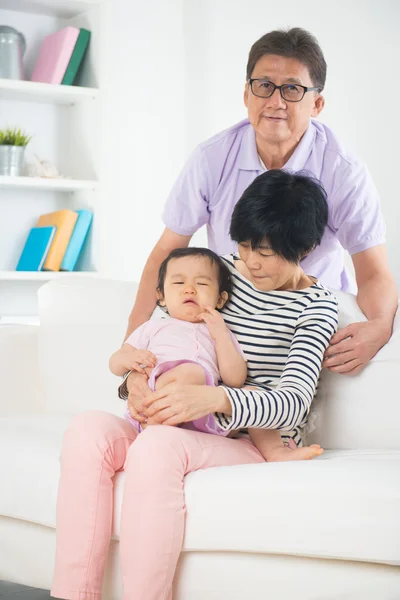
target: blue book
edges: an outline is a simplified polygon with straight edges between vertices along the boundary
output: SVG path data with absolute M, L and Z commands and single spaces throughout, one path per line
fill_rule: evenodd
M 41 271 L 50 248 L 57 228 L 53 225 L 48 227 L 36 227 L 31 229 L 24 247 L 16 269 L 18 271 Z
M 79 256 L 88 233 L 93 217 L 93 213 L 88 210 L 77 210 L 78 217 L 72 235 L 60 268 L 61 271 L 73 271 L 76 265 Z

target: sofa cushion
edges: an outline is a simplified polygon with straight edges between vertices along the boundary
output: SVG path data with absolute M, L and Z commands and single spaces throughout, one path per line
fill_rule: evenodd
M 120 380 L 108 371 L 108 361 L 111 353 L 119 347 L 125 332 L 128 316 L 133 304 L 137 286 L 133 283 L 100 279 L 78 279 L 65 281 L 56 280 L 39 289 L 39 308 L 41 324 L 39 334 L 39 351 L 40 365 L 46 392 L 44 410 L 55 413 L 70 413 L 90 409 L 101 409 L 121 415 L 125 404 L 118 399 L 116 391 Z M 318 393 L 312 407 L 316 417 L 316 429 L 309 437 L 309 441 L 320 443 L 326 448 L 346 449 L 367 448 L 400 449 L 400 439 L 397 428 L 400 417 L 400 403 L 393 391 L 397 389 L 397 372 L 400 365 L 400 315 L 395 320 L 394 333 L 391 340 L 374 358 L 364 371 L 357 377 L 345 376 L 323 370 Z M 365 319 L 353 295 L 334 291 L 338 299 L 340 311 L 340 327 Z
M 187 520 L 184 551 L 230 551 L 310 556 L 393 564 L 400 564 L 400 451 L 332 451 L 311 462 L 291 462 L 216 468 L 196 472 L 186 477 Z M 58 460 L 63 433 L 69 422 L 69 417 L 55 416 L 7 417 L 0 420 L 0 471 L 3 482 L 7 482 L 0 495 L 0 515 L 21 519 L 54 528 L 59 469 Z M 114 536 L 118 539 L 124 472 L 116 475 L 114 527 Z
M 45 408 L 47 412 L 67 414 L 93 409 L 104 410 L 122 416 L 125 404 L 117 395 L 117 388 L 121 380 L 110 373 L 108 366 L 109 358 L 121 345 L 126 329 L 128 317 L 133 305 L 137 285 L 127 282 L 87 278 L 78 278 L 65 281 L 55 281 L 43 286 L 38 292 L 40 321 L 39 342 L 39 355 L 41 371 L 45 388 Z
M 400 437 L 398 431 L 398 424 L 400 420 L 400 404 L 397 391 L 398 386 L 397 375 L 400 368 L 400 314 L 398 310 L 394 323 L 393 334 L 389 342 L 381 349 L 358 376 L 341 375 L 324 369 L 322 371 L 317 395 L 312 405 L 312 411 L 316 416 L 316 428 L 307 438 L 307 443 L 319 443 L 326 448 L 337 449 L 354 449 L 361 448 L 378 449 L 400 449 Z M 366 320 L 353 295 L 334 291 L 337 297 L 340 309 L 339 320 L 339 327 L 344 327 L 351 323 Z

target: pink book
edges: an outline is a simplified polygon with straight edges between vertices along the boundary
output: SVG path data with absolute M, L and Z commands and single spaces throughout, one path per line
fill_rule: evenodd
M 56 84 L 61 84 L 63 78 L 79 35 L 79 28 L 68 26 L 52 34 L 45 37 L 41 46 L 39 56 L 34 69 L 31 79 L 32 81 Z

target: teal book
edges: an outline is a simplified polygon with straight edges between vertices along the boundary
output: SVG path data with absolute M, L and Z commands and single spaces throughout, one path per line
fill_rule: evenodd
M 70 59 L 63 78 L 61 84 L 64 85 L 73 85 L 89 44 L 91 33 L 88 29 L 80 28 L 78 37 Z
M 93 218 L 93 214 L 90 210 L 77 210 L 78 217 L 60 268 L 61 271 L 74 271 L 78 259 L 81 252 Z
M 41 271 L 52 243 L 57 228 L 53 226 L 47 227 L 36 227 L 31 229 L 27 239 L 17 266 L 16 271 Z

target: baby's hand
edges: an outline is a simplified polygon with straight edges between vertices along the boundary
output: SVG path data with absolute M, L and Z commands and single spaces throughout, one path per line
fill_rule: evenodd
M 206 324 L 211 336 L 215 341 L 221 337 L 225 336 L 229 331 L 221 314 L 216 310 L 211 307 L 205 307 L 204 312 L 198 315 L 198 321 L 204 321 Z
M 157 358 L 153 353 L 147 350 L 134 349 L 130 356 L 131 362 L 132 360 L 130 369 L 137 371 L 144 374 L 149 374 L 149 369 L 154 368 L 157 362 Z

